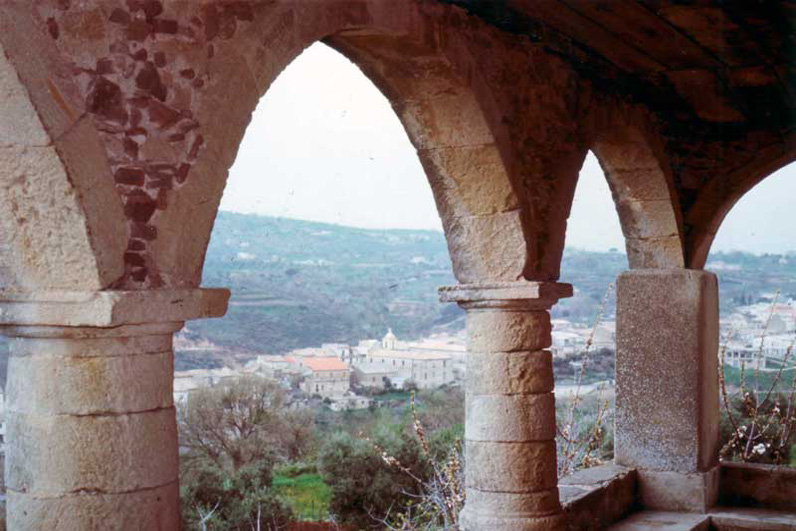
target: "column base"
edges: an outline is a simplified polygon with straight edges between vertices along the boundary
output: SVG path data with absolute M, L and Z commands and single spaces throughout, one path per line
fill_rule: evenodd
M 174 481 L 168 485 L 126 493 L 105 494 L 101 493 L 75 493 L 54 497 L 38 497 L 34 495 L 8 490 L 7 495 L 7 529 L 22 530 L 77 531 L 91 530 L 126 531 L 175 530 L 180 528 L 179 499 L 178 481 Z
M 640 495 L 642 504 L 645 508 L 657 510 L 705 513 L 717 503 L 719 491 L 719 466 L 706 472 L 688 473 L 679 472 L 644 470 L 638 469 Z
M 492 514 L 479 514 L 465 507 L 460 514 L 460 530 L 465 531 L 561 531 L 566 530 L 566 517 L 563 513 L 545 516 L 496 516 Z

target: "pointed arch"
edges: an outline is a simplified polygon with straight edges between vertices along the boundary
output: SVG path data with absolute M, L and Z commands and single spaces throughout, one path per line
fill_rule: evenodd
M 686 213 L 685 218 L 689 231 L 686 243 L 688 254 L 688 267 L 701 270 L 705 265 L 713 242 L 723 221 L 736 203 L 758 184 L 778 170 L 796 161 L 796 132 L 782 138 L 782 142 L 760 150 L 754 159 L 743 166 L 723 175 L 717 176 L 702 188 L 696 200 Z
M 592 141 L 592 148 L 608 181 L 617 210 L 625 240 L 630 269 L 665 268 L 684 268 L 685 262 L 682 222 L 674 185 L 662 146 L 658 146 L 654 140 L 657 136 L 651 129 L 648 119 L 643 114 L 633 115 L 614 113 L 608 109 L 607 117 L 594 126 L 596 133 Z
M 384 6 L 368 11 L 351 10 L 346 18 L 338 8 L 329 19 L 318 18 L 318 27 L 306 18 L 316 16 L 319 7 L 297 11 L 271 12 L 253 25 L 234 51 L 218 51 L 212 61 L 224 72 L 204 97 L 196 116 L 206 129 L 206 150 L 191 170 L 191 178 L 175 192 L 169 206 L 157 219 L 158 239 L 152 244 L 162 279 L 170 285 L 197 285 L 200 281 L 203 258 L 226 177 L 257 101 L 279 72 L 308 45 L 319 38 L 348 57 L 387 96 L 413 143 L 429 180 L 446 235 L 456 278 L 461 282 L 516 280 L 522 276 L 527 260 L 527 247 L 519 200 L 479 102 L 466 79 L 439 48 L 424 38 L 433 35 L 433 27 L 423 29 L 417 25 L 433 23 Z M 188 228 L 182 222 L 189 218 L 193 221 Z M 305 35 L 302 28 L 314 28 Z

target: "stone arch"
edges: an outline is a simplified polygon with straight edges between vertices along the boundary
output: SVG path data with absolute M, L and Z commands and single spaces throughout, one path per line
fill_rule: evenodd
M 686 213 L 685 218 L 686 226 L 690 228 L 686 240 L 686 246 L 689 269 L 703 269 L 706 262 L 714 239 L 723 221 L 732 208 L 744 195 L 770 175 L 796 160 L 796 134 L 791 134 L 780 144 L 761 150 L 751 162 L 727 174 L 714 178 L 702 188 L 695 202 Z
M 126 240 L 126 231 L 121 203 L 109 178 L 108 162 L 91 119 L 85 112 L 83 102 L 54 46 L 40 35 L 37 23 L 27 5 L 2 6 L 0 13 L 0 117 L 0 237 L 0 289 L 16 291 L 52 290 L 96 290 L 108 288 L 124 273 L 122 261 Z
M 682 268 L 685 264 L 682 223 L 670 170 L 664 162 L 663 148 L 654 142 L 655 134 L 649 130 L 647 119 L 637 113 L 631 115 L 626 108 L 623 112 L 609 112 L 610 118 L 598 121 L 591 145 L 610 187 L 626 243 L 628 261 L 631 269 L 666 268 Z
M 168 208 L 157 217 L 158 238 L 152 245 L 162 279 L 169 285 L 196 285 L 200 282 L 202 262 L 227 174 L 256 103 L 276 76 L 309 44 L 322 40 L 350 58 L 390 100 L 417 151 L 430 182 L 446 234 L 455 274 L 460 282 L 493 281 L 512 281 L 522 277 L 528 255 L 519 202 L 488 123 L 466 76 L 437 45 L 433 18 L 387 3 L 352 3 L 348 11 L 315 3 L 298 6 L 266 8 L 232 47 L 215 49 L 213 61 L 223 72 L 222 79 L 203 100 L 196 118 L 205 125 L 205 152 L 196 162 L 185 185 L 177 190 Z M 185 219 L 191 219 L 191 227 L 184 226 Z M 227 81 L 235 78 L 234 89 Z

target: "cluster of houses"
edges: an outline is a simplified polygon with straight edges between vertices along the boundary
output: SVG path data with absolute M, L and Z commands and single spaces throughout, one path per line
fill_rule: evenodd
M 300 389 L 305 395 L 322 397 L 335 409 L 360 408 L 368 405 L 373 392 L 396 389 L 432 389 L 448 385 L 457 385 L 463 381 L 466 372 L 464 339 L 462 335 L 436 335 L 417 341 L 402 341 L 389 329 L 381 340 L 362 340 L 356 345 L 330 342 L 319 347 L 298 349 L 284 355 L 259 355 L 241 368 L 201 369 L 176 373 L 174 383 L 175 400 L 182 400 L 194 389 L 249 375 L 254 375 L 276 379 L 287 388 Z M 737 308 L 733 314 L 722 320 L 722 355 L 727 365 L 758 370 L 777 370 L 792 348 L 796 331 L 796 301 L 788 301 L 774 305 L 765 302 Z M 575 324 L 563 319 L 557 319 L 553 321 L 552 350 L 554 356 L 564 358 L 583 352 L 589 343 L 593 352 L 602 348 L 614 348 L 616 337 L 615 321 L 609 319 L 594 327 Z M 796 366 L 794 352 L 788 365 Z
M 796 301 L 790 300 L 775 303 L 763 301 L 755 304 L 739 307 L 721 322 L 722 336 L 722 345 L 720 354 L 723 358 L 726 365 L 738 368 L 742 366 L 748 369 L 759 371 L 778 371 L 783 363 L 793 367 L 796 354 L 792 352 L 796 335 Z
M 582 324 L 576 324 L 564 319 L 553 319 L 551 323 L 553 327 L 551 350 L 554 356 L 564 358 L 583 353 L 590 340 L 590 351 L 597 351 L 603 348 L 615 349 L 616 325 L 615 320 L 606 320 L 599 323 L 596 327 Z
M 365 395 L 380 391 L 395 389 L 431 389 L 456 384 L 463 379 L 465 368 L 465 348 L 463 339 L 459 336 L 438 335 L 415 342 L 401 341 L 389 330 L 381 340 L 364 340 L 355 345 L 328 343 L 316 348 L 297 349 L 283 356 L 259 355 L 240 369 L 234 370 L 229 368 L 176 372 L 174 384 L 175 401 L 183 400 L 193 389 L 248 375 L 264 376 L 282 382 L 286 388 L 297 387 L 306 395 L 323 397 L 330 403 L 333 409 L 359 408 L 368 406 L 370 400 Z

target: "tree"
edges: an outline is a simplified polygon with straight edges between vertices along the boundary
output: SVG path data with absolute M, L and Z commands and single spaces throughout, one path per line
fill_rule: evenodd
M 280 529 L 293 517 L 285 502 L 270 490 L 273 469 L 276 462 L 303 457 L 311 443 L 314 430 L 314 414 L 305 408 L 292 408 L 287 404 L 285 394 L 275 381 L 259 378 L 246 378 L 195 391 L 177 408 L 181 445 L 184 450 L 181 461 L 181 495 L 184 521 L 189 528 L 223 530 Z
M 178 407 L 178 419 L 180 432 L 181 446 L 187 449 L 187 459 L 202 457 L 211 461 L 220 469 L 230 469 L 235 471 L 248 464 L 289 459 L 302 455 L 312 438 L 314 418 L 308 410 L 288 408 L 284 392 L 275 381 L 261 378 L 243 378 L 235 381 L 197 390 L 190 395 L 187 401 Z
M 304 458 L 313 444 L 315 439 L 315 415 L 309 408 L 300 408 L 298 409 L 289 409 L 283 412 L 283 427 L 280 432 L 276 434 L 279 446 L 284 456 L 287 461 L 296 461 Z

